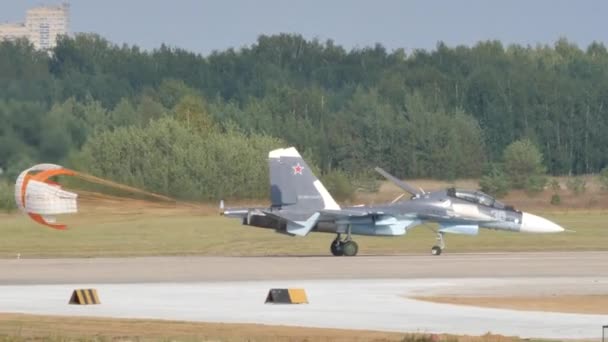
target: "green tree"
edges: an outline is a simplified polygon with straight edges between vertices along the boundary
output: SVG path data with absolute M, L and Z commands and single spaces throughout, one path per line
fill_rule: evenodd
M 348 175 L 342 171 L 334 171 L 324 175 L 321 177 L 324 184 L 335 199 L 339 201 L 345 201 L 352 200 L 355 193 L 355 189 Z
M 214 124 L 203 99 L 199 96 L 190 95 L 186 95 L 179 100 L 173 109 L 174 117 L 183 124 L 187 128 L 199 132 L 207 132 L 213 129 Z
M 163 80 L 156 90 L 154 96 L 157 97 L 162 105 L 167 108 L 174 108 L 183 97 L 188 96 L 197 96 L 196 90 L 192 88 L 187 86 L 183 80 L 167 79 Z
M 599 175 L 599 179 L 601 184 L 601 189 L 605 191 L 608 190 L 608 167 L 604 167 L 601 171 Z
M 37 51 L 25 40 L 0 43 L 0 168 L 22 160 L 60 162 L 77 151 L 97 132 L 133 126 L 144 128 L 150 123 L 170 115 L 201 134 L 209 123 L 214 126 L 211 133 L 237 126 L 239 134 L 275 137 L 311 156 L 324 174 L 340 170 L 352 178 L 378 163 L 402 177 L 433 177 L 437 178 L 478 177 L 482 164 L 503 162 L 505 146 L 525 136 L 534 141 L 550 175 L 578 175 L 598 172 L 608 164 L 608 104 L 608 53 L 603 43 L 594 42 L 582 48 L 565 39 L 538 46 L 506 45 L 499 41 L 482 41 L 469 46 L 450 47 L 440 41 L 433 50 L 417 50 L 407 54 L 401 49 L 390 52 L 380 44 L 348 50 L 333 41 L 309 40 L 298 34 L 263 35 L 248 46 L 217 51 L 207 56 L 163 45 L 151 50 L 143 50 L 134 45 L 116 45 L 94 33 L 61 38 L 52 53 Z M 530 176 L 524 181 L 516 178 L 517 185 L 532 191 L 542 189 L 544 176 Z
M 400 144 L 396 144 L 391 148 L 409 150 L 410 156 L 408 161 L 411 169 L 407 174 L 397 174 L 401 177 L 406 175 L 452 179 L 459 177 L 476 177 L 480 175 L 480 171 L 484 162 L 484 144 L 481 129 L 475 118 L 459 110 L 448 112 L 439 107 L 434 109 L 421 95 L 416 94 L 408 98 L 407 119 L 407 128 L 401 132 L 396 132 L 406 136 L 407 140 Z
M 0 179 L 0 210 L 7 211 L 5 212 L 10 212 L 16 209 L 16 205 L 14 195 L 14 187 L 15 186 L 4 180 Z
M 71 164 L 76 168 L 107 179 L 187 200 L 204 200 L 239 197 L 253 198 L 267 196 L 267 175 L 266 158 L 267 152 L 283 144 L 276 139 L 259 135 L 247 136 L 237 131 L 221 132 L 212 132 L 202 135 L 186 127 L 180 122 L 171 117 L 152 121 L 145 127 L 132 126 L 119 128 L 113 131 L 101 131 L 92 136 L 83 147 L 82 151 L 71 158 Z
M 542 189 L 546 183 L 546 178 L 545 176 L 546 170 L 542 162 L 542 155 L 536 146 L 529 139 L 524 139 L 513 142 L 505 148 L 503 158 L 505 172 L 509 180 L 512 187 L 516 189 L 526 189 L 532 191 L 537 191 Z
M 499 165 L 492 165 L 488 173 L 483 176 L 480 180 L 479 184 L 482 191 L 499 198 L 503 197 L 507 195 L 510 189 L 510 184 L 507 176 Z
M 583 177 L 577 176 L 579 177 L 571 177 L 567 180 L 566 184 L 569 190 L 573 193 L 577 195 L 581 195 L 582 194 L 586 191 L 586 187 L 587 185 L 586 181 Z

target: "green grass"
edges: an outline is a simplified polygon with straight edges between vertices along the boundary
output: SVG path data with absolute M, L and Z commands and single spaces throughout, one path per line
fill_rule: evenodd
M 242 226 L 239 221 L 218 216 L 168 215 L 137 214 L 114 217 L 110 220 L 101 218 L 89 219 L 73 225 L 66 231 L 57 231 L 37 224 L 21 214 L 0 215 L 0 258 L 15 258 L 19 252 L 22 258 L 41 257 L 81 257 L 167 255 L 327 255 L 330 243 L 334 236 L 330 234 L 313 233 L 304 238 L 285 236 L 266 229 Z M 447 235 L 447 247 L 450 252 L 531 251 L 558 250 L 608 250 L 608 230 L 605 223 L 606 213 L 597 211 L 543 214 L 565 227 L 577 232 L 545 235 L 510 233 L 482 230 L 478 236 Z M 424 225 L 401 237 L 355 237 L 360 247 L 360 254 L 427 253 L 434 242 L 434 234 Z

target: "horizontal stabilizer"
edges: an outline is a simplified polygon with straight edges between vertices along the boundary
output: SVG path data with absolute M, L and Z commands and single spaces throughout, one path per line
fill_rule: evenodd
M 233 218 L 240 218 L 247 217 L 251 210 L 250 208 L 227 208 L 229 209 L 224 209 L 220 211 L 220 215 Z
M 292 235 L 302 236 L 306 236 L 314 227 L 318 221 L 321 215 L 318 211 L 304 221 L 289 218 L 281 215 L 276 212 L 267 211 L 263 211 L 264 215 L 277 219 L 275 220 L 281 221 L 286 223 L 286 232 Z
M 317 213 L 313 214 L 310 218 L 305 221 L 287 221 L 287 232 L 294 235 L 301 236 L 306 236 L 312 229 L 317 223 L 321 213 Z
M 413 195 L 420 195 L 424 193 L 403 181 L 395 177 L 379 167 L 376 167 L 375 170 L 376 171 L 393 183 L 405 191 Z
M 252 207 L 230 208 L 225 208 L 223 200 L 220 202 L 219 213 L 221 216 L 225 216 L 231 218 L 238 218 L 242 219 L 247 218 L 248 223 L 250 215 L 263 215 L 261 212 L 267 208 L 261 207 Z

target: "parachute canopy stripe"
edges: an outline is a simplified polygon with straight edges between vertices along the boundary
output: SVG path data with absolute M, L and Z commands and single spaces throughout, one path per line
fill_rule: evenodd
M 19 208 L 30 216 L 35 221 L 41 224 L 57 229 L 64 229 L 67 227 L 62 224 L 56 224 L 56 218 L 52 215 L 67 214 L 72 214 L 78 212 L 77 201 L 77 194 L 63 190 L 59 184 L 48 179 L 59 175 L 74 176 L 78 174 L 74 171 L 70 170 L 54 164 L 39 164 L 22 172 L 17 179 L 15 186 L 15 201 Z
M 66 229 L 66 225 L 56 223 L 56 215 L 73 214 L 78 212 L 78 194 L 67 191 L 58 183 L 50 179 L 57 176 L 69 176 L 76 177 L 87 182 L 101 185 L 107 187 L 164 201 L 176 203 L 177 201 L 169 197 L 139 189 L 68 169 L 56 164 L 38 164 L 22 172 L 18 177 L 15 184 L 15 201 L 20 210 L 25 213 L 36 222 L 57 229 Z
M 77 211 L 77 194 L 72 193 L 61 189 L 55 186 L 35 180 L 30 180 L 27 184 L 25 207 L 29 213 L 35 213 L 45 215 L 50 215 L 76 213 Z
M 49 219 L 42 216 L 38 214 L 29 213 L 28 215 L 36 222 L 47 226 L 55 229 L 62 230 L 67 229 L 67 226 L 63 224 L 56 224 L 49 221 Z

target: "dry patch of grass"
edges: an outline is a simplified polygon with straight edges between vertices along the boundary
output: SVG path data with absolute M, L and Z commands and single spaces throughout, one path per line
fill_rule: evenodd
M 210 255 L 233 256 L 278 255 L 329 255 L 329 243 L 334 237 L 330 234 L 313 233 L 305 238 L 296 238 L 278 234 L 271 230 L 240 225 L 240 221 L 219 216 L 219 207 L 214 204 L 205 204 L 154 202 L 83 193 L 79 203 L 79 214 L 58 217 L 58 222 L 67 223 L 69 230 L 57 231 L 37 224 L 23 214 L 0 214 L 0 258 L 63 257 L 140 256 L 147 255 Z M 535 251 L 558 250 L 608 250 L 608 231 L 605 220 L 608 210 L 598 209 L 574 209 L 566 204 L 556 207 L 548 205 L 549 191 L 532 198 L 515 192 L 509 195 L 518 208 L 548 217 L 563 226 L 577 232 L 551 235 L 532 235 L 481 230 L 478 236 L 447 235 L 447 252 Z M 431 225 L 425 225 L 411 230 L 405 237 L 355 237 L 361 254 L 383 254 L 428 253 L 435 240 L 434 233 L 428 229 Z M 390 200 L 403 192 L 391 183 L 384 182 L 377 194 L 359 194 L 358 202 L 371 204 Z M 451 183 L 431 180 L 418 180 L 413 183 L 428 190 L 444 188 L 451 185 L 468 188 L 475 188 L 476 180 L 462 180 Z M 227 201 L 226 206 L 265 206 L 265 202 Z M 594 187 L 587 194 L 600 197 L 608 195 Z M 546 203 L 536 211 L 536 204 Z M 604 200 L 595 202 L 604 206 Z M 565 204 L 572 200 L 566 198 Z
M 256 256 L 263 255 L 328 255 L 330 242 L 335 237 L 330 234 L 313 233 L 304 238 L 284 236 L 271 230 L 241 225 L 240 221 L 219 216 L 210 216 L 190 208 L 161 208 L 139 207 L 136 211 L 119 207 L 100 210 L 91 214 L 64 218 L 68 224 L 68 231 L 57 231 L 37 224 L 22 214 L 0 215 L 0 258 L 15 258 L 19 253 L 22 258 L 45 257 L 78 257 L 176 255 Z M 447 252 L 534 251 L 565 250 L 606 250 L 608 246 L 608 231 L 605 218 L 607 211 L 572 211 L 555 213 L 538 213 L 575 232 L 546 235 L 523 234 L 482 230 L 478 236 L 447 235 Z M 355 236 L 361 254 L 381 254 L 428 253 L 435 240 L 434 233 L 422 225 L 399 237 L 375 237 Z
M 608 314 L 608 295 L 561 295 L 557 296 L 551 296 L 529 297 L 524 296 L 492 297 L 446 296 L 427 296 L 413 297 L 415 299 L 439 303 L 484 307 L 508 309 L 528 311 L 562 312 L 567 313 L 598 314 Z
M 107 340 L 118 341 L 266 341 L 274 342 L 283 341 L 389 341 L 420 342 L 430 341 L 495 342 L 504 342 L 519 341 L 519 339 L 487 334 L 482 337 L 438 335 L 410 335 L 397 333 L 357 330 L 328 329 L 246 324 L 202 323 L 156 320 L 64 317 L 11 314 L 0 314 L 0 341 L 45 340 L 56 341 L 85 340 L 103 341 Z

